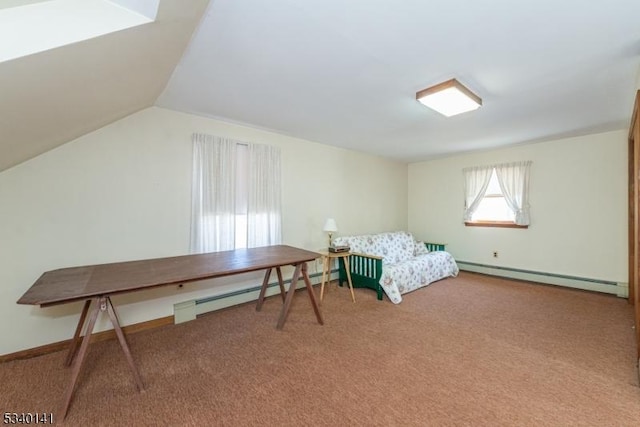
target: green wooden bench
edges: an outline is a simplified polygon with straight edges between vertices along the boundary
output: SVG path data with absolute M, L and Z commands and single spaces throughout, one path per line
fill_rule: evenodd
M 383 300 L 383 290 L 379 282 L 382 272 L 382 267 L 383 257 L 357 253 L 351 253 L 349 257 L 350 274 L 352 281 L 353 288 L 368 288 L 376 291 L 378 300 Z M 343 258 L 339 258 L 339 285 L 341 286 L 347 281 L 347 277 L 344 260 Z M 444 251 L 446 244 L 425 242 L 426 248 L 430 251 Z

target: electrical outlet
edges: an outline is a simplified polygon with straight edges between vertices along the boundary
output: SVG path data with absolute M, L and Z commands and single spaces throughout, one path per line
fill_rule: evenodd
M 496 251 L 493 252 L 493 257 L 496 258 L 498 258 L 498 252 Z

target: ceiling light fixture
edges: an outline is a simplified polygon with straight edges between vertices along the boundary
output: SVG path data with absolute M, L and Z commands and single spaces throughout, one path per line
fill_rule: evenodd
M 426 106 L 448 117 L 477 109 L 482 105 L 482 100 L 467 88 L 455 79 L 452 79 L 420 91 L 416 93 L 416 99 Z

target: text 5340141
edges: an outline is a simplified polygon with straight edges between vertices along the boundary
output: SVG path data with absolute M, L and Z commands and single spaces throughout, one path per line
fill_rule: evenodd
M 53 413 L 41 412 L 4 412 L 2 420 L 3 424 L 8 425 L 15 425 L 22 424 L 26 425 L 35 424 L 53 424 L 54 420 Z

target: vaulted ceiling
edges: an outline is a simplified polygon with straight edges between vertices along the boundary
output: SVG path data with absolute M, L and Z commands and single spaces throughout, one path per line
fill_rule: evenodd
M 0 63 L 0 171 L 33 157 L 140 110 L 154 105 L 183 54 L 208 4 L 208 0 L 161 0 L 155 22 L 138 26 L 10 60 Z
M 408 162 L 457 153 L 628 127 L 640 66 L 640 3 L 636 0 L 553 1 L 549 0 L 411 0 L 392 2 L 385 0 L 352 1 L 334 0 L 161 0 L 156 22 L 17 59 L 0 63 L 0 171 L 150 105 L 231 121 L 323 143 L 368 152 Z M 415 92 L 454 77 L 483 98 L 483 108 L 448 119 L 416 102 Z

